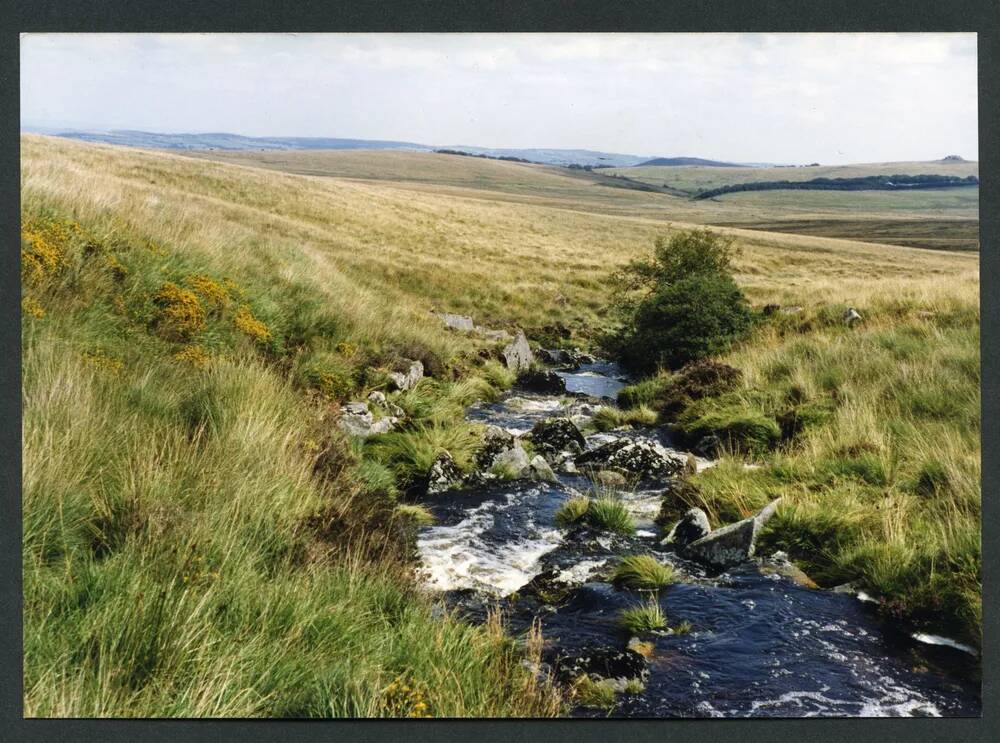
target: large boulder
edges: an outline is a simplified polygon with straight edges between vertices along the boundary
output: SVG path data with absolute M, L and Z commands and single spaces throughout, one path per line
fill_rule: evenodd
M 645 439 L 634 440 L 623 438 L 618 438 L 583 453 L 575 457 L 575 463 L 579 466 L 587 469 L 616 471 L 625 476 L 635 479 L 664 478 L 676 475 L 683 469 L 685 460 L 671 454 L 657 443 Z
M 515 437 L 509 432 L 497 426 L 490 425 L 486 429 L 482 438 L 482 443 L 475 455 L 475 463 L 477 468 L 481 470 L 488 470 L 493 464 L 497 456 L 503 452 L 515 447 Z
M 503 451 L 494 457 L 490 467 L 491 473 L 509 479 L 518 479 L 527 476 L 530 465 L 530 461 L 527 453 L 518 443 L 511 448 Z
M 528 468 L 531 479 L 540 481 L 553 482 L 556 480 L 555 474 L 548 462 L 540 455 L 535 455 L 531 460 Z
M 670 546 L 681 548 L 706 536 L 710 533 L 711 529 L 708 517 L 702 509 L 696 507 L 688 510 L 680 520 L 676 523 L 667 536 L 661 543 L 662 546 Z
M 410 361 L 406 372 L 391 372 L 388 376 L 394 388 L 401 391 L 405 391 L 414 388 L 424 375 L 424 367 L 421 361 L 418 360 L 414 361 Z
M 519 331 L 511 343 L 504 347 L 501 353 L 507 368 L 516 373 L 520 373 L 529 369 L 534 361 L 534 357 L 530 348 L 526 337 L 523 331 Z
M 756 539 L 760 528 L 774 513 L 781 498 L 774 500 L 755 515 L 716 530 L 685 546 L 682 552 L 687 556 L 716 568 L 724 569 L 746 561 L 754 556 Z
M 566 381 L 554 371 L 548 370 L 529 369 L 519 374 L 517 381 L 518 386 L 529 391 L 552 394 L 566 393 Z
M 436 457 L 428 471 L 427 478 L 427 493 L 431 495 L 441 493 L 459 484 L 462 479 L 462 472 L 449 452 L 444 451 Z
M 574 423 L 566 417 L 544 419 L 536 423 L 531 431 L 527 436 L 537 450 L 544 454 L 558 454 L 564 451 L 582 451 L 586 445 L 586 441 L 583 435 Z

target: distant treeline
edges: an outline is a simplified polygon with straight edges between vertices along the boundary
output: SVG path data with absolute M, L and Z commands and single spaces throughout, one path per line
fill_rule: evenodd
M 964 177 L 939 175 L 877 175 L 851 178 L 817 178 L 805 181 L 768 181 L 729 185 L 701 192 L 694 196 L 695 200 L 711 198 L 729 193 L 748 191 L 781 190 L 831 190 L 846 191 L 869 190 L 900 190 L 931 189 L 980 185 L 977 176 Z
M 435 149 L 435 153 L 455 155 L 488 159 L 526 163 L 532 163 L 535 162 L 527 159 L 510 156 L 493 156 L 485 154 L 478 154 L 465 151 L 446 149 Z

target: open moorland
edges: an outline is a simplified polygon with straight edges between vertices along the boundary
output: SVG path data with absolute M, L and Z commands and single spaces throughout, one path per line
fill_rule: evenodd
M 785 497 L 762 538 L 787 552 L 823 587 L 851 582 L 879 597 L 881 611 L 978 645 L 981 635 L 979 277 L 977 252 L 909 248 L 966 246 L 979 210 L 969 193 L 743 193 L 708 201 L 608 184 L 604 175 L 424 152 L 216 152 L 173 154 L 22 135 L 24 714 L 31 716 L 547 716 L 566 711 L 566 698 L 527 669 L 542 647 L 537 630 L 513 640 L 498 615 L 477 627 L 434 609 L 413 574 L 414 532 L 426 513 L 405 498 L 404 480 L 447 449 L 462 466 L 478 447 L 477 431 L 463 419 L 469 403 L 497 396 L 514 382 L 482 336 L 448 332 L 434 312 L 465 313 L 493 329 L 523 329 L 534 342 L 595 350 L 610 325 L 610 273 L 651 251 L 655 238 L 706 223 L 737 241 L 736 279 L 757 309 L 772 303 L 793 311 L 763 317 L 747 339 L 719 358 L 744 372 L 738 388 L 686 410 L 681 429 L 764 433 L 752 445 L 724 451 L 718 465 L 695 476 L 691 498 L 716 524 L 749 515 L 777 494 Z M 403 359 L 422 360 L 428 378 L 394 398 L 412 424 L 378 449 L 353 443 L 333 425 L 344 403 L 386 388 L 386 376 Z M 631 390 L 631 403 L 654 409 L 671 375 L 666 371 Z M 780 436 L 778 420 L 792 410 L 803 424 Z M 848 305 L 864 318 L 855 328 L 841 321 Z

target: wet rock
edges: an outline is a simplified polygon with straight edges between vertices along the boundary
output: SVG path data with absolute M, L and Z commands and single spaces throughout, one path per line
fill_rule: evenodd
M 576 363 L 581 364 L 592 364 L 596 363 L 596 358 L 590 354 L 584 353 L 576 353 Z
M 418 360 L 409 362 L 409 366 L 407 372 L 391 372 L 388 376 L 394 388 L 401 391 L 412 389 L 424 377 L 424 368 L 422 362 Z
M 586 446 L 586 441 L 582 434 L 575 424 L 567 418 L 559 417 L 546 419 L 536 423 L 528 436 L 535 448 L 544 454 L 556 454 L 566 451 L 582 451 Z
M 566 385 L 565 380 L 553 371 L 547 370 L 530 369 L 521 373 L 518 377 L 517 382 L 518 386 L 524 389 L 540 393 L 561 394 L 566 392 Z
M 652 642 L 644 641 L 638 637 L 632 636 L 627 645 L 627 649 L 647 659 L 649 659 L 654 654 L 655 646 Z
M 497 456 L 515 446 L 515 437 L 509 432 L 497 426 L 487 426 L 483 436 L 481 445 L 475 456 L 475 463 L 478 469 L 487 470 L 492 466 Z
M 523 331 L 518 331 L 513 341 L 502 350 L 502 356 L 508 369 L 517 373 L 528 370 L 535 359 L 528 344 L 527 339 Z
M 511 479 L 518 479 L 526 476 L 530 465 L 530 461 L 526 452 L 519 444 L 515 444 L 512 448 L 502 451 L 494 457 L 490 470 L 494 474 Z
M 447 313 L 438 313 L 438 317 L 442 320 L 446 327 L 457 330 L 464 331 L 474 331 L 474 324 L 471 317 Z
M 627 483 L 626 478 L 621 474 L 615 471 L 607 470 L 599 470 L 594 475 L 595 482 L 606 487 L 624 487 Z
M 754 555 L 756 539 L 760 528 L 774 513 L 781 498 L 771 502 L 755 515 L 713 531 L 707 535 L 685 546 L 683 553 L 687 556 L 717 568 L 726 568 L 747 561 Z
M 645 657 L 638 653 L 602 646 L 595 646 L 579 651 L 572 656 L 562 656 L 557 658 L 554 664 L 557 676 L 563 680 L 572 680 L 583 674 L 599 679 L 604 679 L 614 682 L 616 691 L 623 691 L 629 680 L 645 681 L 649 674 Z
M 531 459 L 529 466 L 529 472 L 532 479 L 540 481 L 553 482 L 556 480 L 555 474 L 546 460 L 541 455 L 537 455 Z
M 661 543 L 662 546 L 671 546 L 682 548 L 708 535 L 711 531 L 710 523 L 706 514 L 702 509 L 696 507 L 688 510 L 680 520 L 676 523 L 667 536 Z
M 844 322 L 849 326 L 852 326 L 863 319 L 854 307 L 848 307 L 845 311 L 843 315 Z
M 791 562 L 786 552 L 778 551 L 762 563 L 760 569 L 762 574 L 769 575 L 774 574 L 782 576 L 800 586 L 812 589 L 820 588 L 805 572 Z
M 560 365 L 575 365 L 575 360 L 570 352 L 560 349 L 543 349 L 538 350 L 537 356 L 539 360 L 547 364 Z
M 591 469 L 598 469 L 615 471 L 625 476 L 639 479 L 659 477 L 669 477 L 677 474 L 683 468 L 684 460 L 669 453 L 660 445 L 651 441 L 619 438 L 576 456 L 575 463 L 579 466 L 586 466 Z
M 693 448 L 693 452 L 697 455 L 705 458 L 712 459 L 717 458 L 722 448 L 722 441 L 716 434 L 711 434 L 701 438 Z
M 445 451 L 437 456 L 428 471 L 427 493 L 431 495 L 441 493 L 459 484 L 462 479 L 462 473 L 449 452 Z

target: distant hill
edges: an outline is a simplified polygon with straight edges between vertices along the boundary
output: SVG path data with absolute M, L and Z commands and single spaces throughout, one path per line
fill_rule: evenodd
M 441 146 L 402 141 L 309 137 L 252 137 L 228 133 L 185 133 L 171 134 L 131 130 L 88 131 L 76 130 L 33 129 L 28 126 L 25 130 L 66 138 L 106 144 L 156 149 L 205 150 L 324 150 L 379 149 L 421 151 L 448 149 L 495 158 L 523 160 L 542 164 L 567 166 L 571 164 L 613 167 L 633 166 L 649 158 L 645 156 L 585 150 L 533 148 L 524 149 L 492 148 L 458 145 Z
M 168 134 L 130 130 L 113 130 L 105 132 L 81 131 L 69 131 L 57 132 L 55 136 L 99 143 L 148 148 L 198 150 L 250 150 L 254 149 L 277 150 L 325 149 L 397 149 L 427 151 L 431 148 L 421 144 L 397 141 L 299 137 L 250 137 L 227 133 L 192 133 Z
M 745 167 L 742 164 L 710 160 L 694 157 L 675 157 L 671 158 L 655 158 L 636 164 L 639 166 L 691 166 L 716 167 Z

